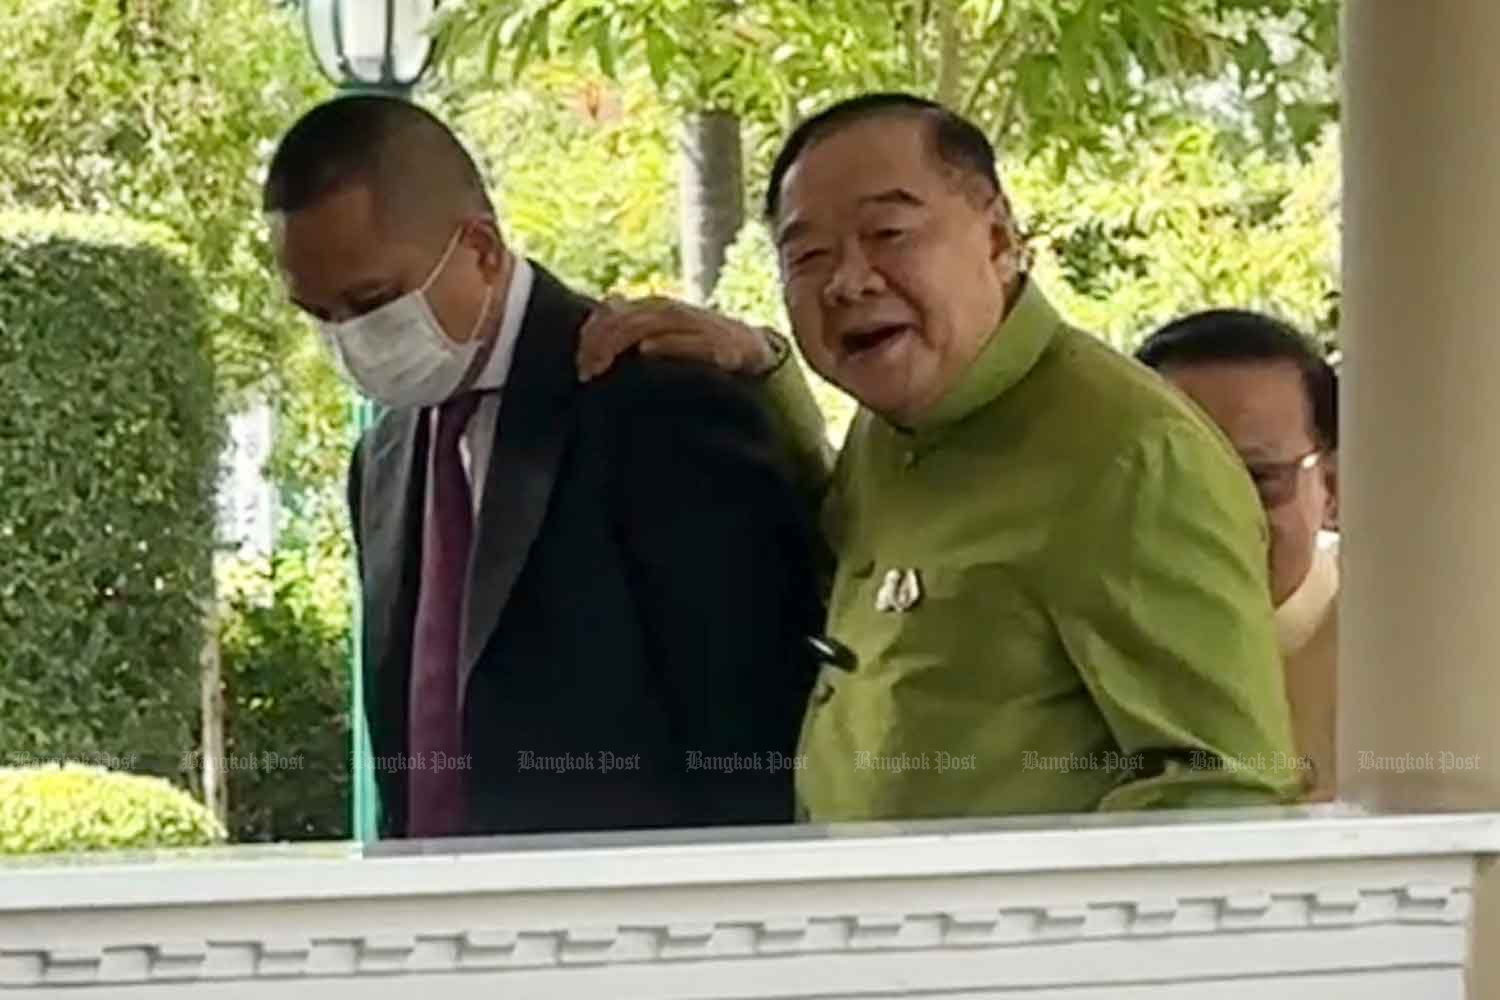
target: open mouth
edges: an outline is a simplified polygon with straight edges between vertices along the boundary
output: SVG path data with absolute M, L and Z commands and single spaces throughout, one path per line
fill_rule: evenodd
M 912 329 L 908 324 L 894 323 L 873 327 L 848 334 L 841 338 L 841 347 L 847 357 L 853 358 L 868 354 L 891 342 Z

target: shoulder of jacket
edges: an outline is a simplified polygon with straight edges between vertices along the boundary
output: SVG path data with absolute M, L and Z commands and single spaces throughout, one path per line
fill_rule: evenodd
M 627 414 L 638 417 L 691 418 L 695 413 L 701 418 L 758 415 L 765 418 L 764 405 L 752 386 L 742 378 L 701 363 L 668 359 L 643 358 L 633 354 L 620 359 L 607 375 L 590 383 L 584 398 L 606 408 L 613 416 Z
M 1238 457 L 1220 429 L 1189 398 L 1172 387 L 1159 374 L 1095 336 L 1066 325 L 1058 334 L 1056 355 L 1048 360 L 1055 382 L 1052 388 L 1062 405 L 1088 417 L 1088 423 L 1100 440 L 1104 454 L 1117 454 L 1134 446 L 1144 448 L 1172 443 L 1199 445 L 1237 463 Z

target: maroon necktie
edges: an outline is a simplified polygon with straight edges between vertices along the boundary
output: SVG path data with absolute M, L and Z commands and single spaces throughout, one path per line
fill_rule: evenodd
M 460 453 L 460 438 L 479 401 L 478 393 L 467 393 L 428 411 L 437 426 L 432 445 L 427 514 L 425 518 L 409 697 L 408 837 L 432 837 L 463 833 L 465 813 L 464 771 L 457 767 L 463 752 L 458 685 L 464 598 L 473 527 L 471 491 Z

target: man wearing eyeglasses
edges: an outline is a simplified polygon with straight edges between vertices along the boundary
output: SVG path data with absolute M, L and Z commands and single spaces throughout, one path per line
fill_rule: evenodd
M 1160 372 L 1201 407 L 1219 425 L 1243 459 L 1260 496 L 1270 529 L 1270 579 L 1295 735 L 1301 756 L 1312 762 L 1312 799 L 1332 798 L 1334 790 L 1337 595 L 1339 580 L 1336 546 L 1326 543 L 1324 532 L 1337 527 L 1337 380 L 1333 369 L 1309 340 L 1285 323 L 1257 313 L 1237 310 L 1213 310 L 1188 315 L 1158 330 L 1138 349 L 1137 359 Z

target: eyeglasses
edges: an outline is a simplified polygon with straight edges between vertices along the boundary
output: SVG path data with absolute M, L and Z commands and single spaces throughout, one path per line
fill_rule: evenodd
M 1296 500 L 1301 480 L 1301 473 L 1316 466 L 1322 454 L 1321 449 L 1314 449 L 1300 457 L 1282 462 L 1245 462 L 1246 466 L 1263 504 L 1268 509 L 1282 506 Z

